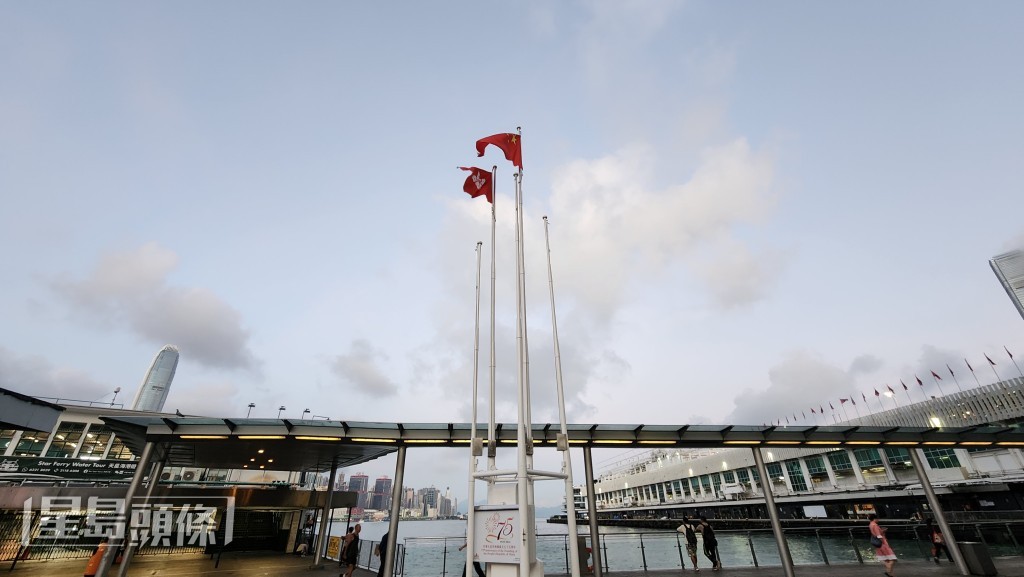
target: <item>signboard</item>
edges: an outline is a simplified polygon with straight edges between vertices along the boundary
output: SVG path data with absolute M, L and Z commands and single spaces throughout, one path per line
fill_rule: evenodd
M 326 557 L 333 559 L 340 559 L 340 555 L 342 539 L 340 536 L 329 536 L 328 541 Z
M 481 562 L 518 564 L 520 560 L 523 534 L 518 507 L 506 509 L 492 509 L 475 511 L 474 560 Z
M 137 465 L 137 461 L 117 460 L 91 460 L 24 457 L 2 457 L 0 461 L 0 474 L 10 477 L 20 474 L 30 476 L 83 479 L 125 479 L 134 476 Z

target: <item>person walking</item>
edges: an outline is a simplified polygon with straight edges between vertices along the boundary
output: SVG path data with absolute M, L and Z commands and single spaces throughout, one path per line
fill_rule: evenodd
M 932 553 L 933 559 L 936 564 L 940 564 L 940 553 L 944 552 L 949 562 L 953 562 L 950 550 L 942 533 L 939 527 L 933 524 L 933 521 L 929 518 L 926 522 L 926 533 L 932 545 Z
M 384 572 L 386 556 L 388 546 L 389 532 L 385 532 L 379 543 L 375 548 L 374 554 L 379 557 L 380 564 L 377 573 L 377 577 L 384 577 Z
M 721 569 L 721 563 L 718 556 L 717 541 L 713 530 L 705 517 L 701 515 L 698 530 L 702 533 L 703 541 L 703 547 L 705 556 L 712 562 L 712 570 L 717 571 Z
M 341 554 L 346 570 L 342 573 L 342 577 L 352 577 L 355 568 L 358 561 L 361 524 L 356 523 L 351 532 L 346 535 Z
M 688 516 L 683 516 L 683 523 L 677 528 L 677 532 L 683 533 L 686 541 L 686 551 L 692 562 L 694 571 L 699 571 L 697 556 L 697 537 L 692 522 Z
M 105 536 L 94 550 L 88 561 L 84 571 L 84 577 L 94 577 L 98 571 L 104 555 L 109 545 L 108 543 L 109 539 Z
M 883 563 L 886 577 L 894 577 L 894 567 L 898 557 L 890 546 L 885 535 L 886 529 L 880 526 L 877 521 L 877 515 L 873 513 L 868 516 L 869 522 L 869 529 L 872 537 L 870 542 L 875 548 L 875 558 Z
M 474 571 L 478 577 L 486 577 L 486 573 L 485 571 L 479 562 L 474 560 L 473 563 Z M 462 573 L 462 577 L 471 577 L 468 573 L 468 567 L 467 568 L 464 563 L 464 569 Z M 468 540 L 458 549 L 461 553 L 468 545 Z

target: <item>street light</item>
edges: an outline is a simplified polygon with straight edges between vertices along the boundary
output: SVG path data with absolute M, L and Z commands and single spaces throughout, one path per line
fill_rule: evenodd
M 247 417 L 248 419 L 251 414 L 252 409 L 256 406 L 255 403 L 250 403 L 249 402 L 248 407 Z
M 117 387 L 114 391 L 114 395 L 112 400 L 110 404 L 111 407 L 113 407 L 116 401 L 117 394 L 121 391 L 121 387 Z
M 310 409 L 306 408 L 302 413 L 301 421 L 302 420 L 304 420 L 306 414 L 311 413 Z
M 279 408 L 277 418 L 280 419 L 281 412 L 283 412 L 287 408 L 283 405 L 282 404 Z

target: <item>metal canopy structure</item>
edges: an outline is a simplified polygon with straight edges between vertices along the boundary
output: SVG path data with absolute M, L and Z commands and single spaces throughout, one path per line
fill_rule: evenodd
M 444 447 L 468 446 L 471 440 L 471 425 L 467 423 L 390 423 L 280 419 L 120 417 L 101 417 L 137 455 L 148 441 L 155 443 L 167 466 L 234 468 L 327 471 L 336 458 L 339 467 L 353 466 L 392 453 L 402 446 Z M 655 445 L 670 448 L 707 448 L 779 446 L 812 448 L 873 445 L 916 447 L 952 446 L 967 447 L 992 446 L 1024 446 L 1024 429 L 1018 426 L 988 425 L 954 428 L 847 426 L 796 426 L 792 427 L 713 425 L 569 424 L 567 428 L 569 445 L 602 448 L 650 448 Z M 538 423 L 532 427 L 534 445 L 556 447 L 559 425 Z M 495 435 L 499 445 L 514 446 L 517 441 L 516 424 L 496 424 Z M 486 431 L 486 426 L 478 425 L 477 431 Z
M 44 432 L 50 432 L 58 421 L 61 414 L 65 409 L 64 407 L 7 389 L 0 388 L 0 428 Z

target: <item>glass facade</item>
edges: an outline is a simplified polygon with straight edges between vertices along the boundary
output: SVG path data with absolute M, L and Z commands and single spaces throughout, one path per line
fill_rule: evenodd
M 59 458 L 72 458 L 74 455 L 86 426 L 86 423 L 76 422 L 62 422 L 58 427 L 49 448 L 46 453 L 46 457 Z
M 790 479 L 791 485 L 794 491 L 807 491 L 808 487 L 801 467 L 798 459 L 793 459 L 785 461 L 786 469 Z
M 949 448 L 924 448 L 923 452 L 930 467 L 934 469 L 943 469 L 960 467 L 960 463 L 953 449 Z
M 24 431 L 17 445 L 13 454 L 16 456 L 24 456 L 33 457 L 40 456 L 50 435 L 50 432 L 43 433 L 30 431 Z

